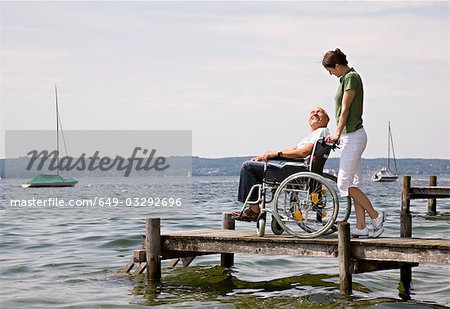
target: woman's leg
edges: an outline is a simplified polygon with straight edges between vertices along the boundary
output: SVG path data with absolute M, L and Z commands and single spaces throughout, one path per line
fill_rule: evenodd
M 351 187 L 348 189 L 350 197 L 353 199 L 355 205 L 355 209 L 357 222 L 356 226 L 358 229 L 362 229 L 366 227 L 365 218 L 365 212 L 367 211 L 371 219 L 377 218 L 379 214 L 373 207 L 370 201 L 367 197 L 364 192 L 359 189 L 355 187 Z
M 353 200 L 355 206 L 356 220 L 356 228 L 362 230 L 366 228 L 365 215 L 366 211 L 372 219 L 373 219 L 378 217 L 378 213 L 373 207 L 370 201 L 362 190 L 361 165 L 361 157 L 367 143 L 367 136 L 363 128 L 357 131 L 349 134 L 344 134 L 341 138 L 342 149 L 338 179 L 338 185 L 341 196 L 350 196 Z

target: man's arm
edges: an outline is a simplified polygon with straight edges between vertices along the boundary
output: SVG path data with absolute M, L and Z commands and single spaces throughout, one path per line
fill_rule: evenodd
M 304 158 L 311 154 L 314 146 L 315 145 L 311 143 L 307 143 L 306 145 L 302 147 L 297 149 L 297 147 L 296 146 L 291 148 L 281 150 L 281 156 L 284 158 Z M 269 150 L 262 154 L 262 155 L 252 158 L 252 161 L 266 161 L 269 159 L 278 157 L 278 151 Z
M 312 143 L 307 143 L 306 145 L 300 148 L 294 147 L 295 148 L 285 149 L 281 150 L 283 159 L 284 158 L 304 158 L 311 154 L 313 150 L 314 144 Z

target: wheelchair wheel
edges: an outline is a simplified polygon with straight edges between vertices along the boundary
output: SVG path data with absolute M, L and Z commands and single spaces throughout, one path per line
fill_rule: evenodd
M 263 237 L 265 234 L 266 217 L 266 213 L 267 212 L 263 211 L 258 215 L 257 220 L 257 233 L 259 237 Z
M 297 237 L 306 238 L 316 237 L 325 233 L 335 224 L 339 209 L 339 201 L 331 182 L 323 177 L 317 174 L 309 172 L 300 172 L 287 177 L 278 187 L 274 197 L 273 216 L 279 225 L 290 234 Z
M 325 173 L 324 172 L 323 177 L 331 181 L 331 184 L 336 192 L 339 199 L 339 211 L 336 219 L 336 223 L 339 222 L 346 222 L 348 219 L 351 213 L 352 203 L 350 196 L 344 197 L 340 197 L 338 193 L 337 182 L 337 177 L 333 175 Z M 333 225 L 331 229 L 326 232 L 326 234 L 330 234 L 336 231 L 337 231 L 337 224 Z
M 272 215 L 271 228 L 272 232 L 276 235 L 281 235 L 284 231 L 283 227 L 278 224 L 277 220 Z

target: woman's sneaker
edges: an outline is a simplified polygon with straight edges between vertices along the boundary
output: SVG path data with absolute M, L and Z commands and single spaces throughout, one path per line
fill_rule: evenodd
M 355 227 L 353 228 L 351 228 L 350 233 L 351 238 L 368 238 L 369 236 L 369 232 L 367 226 L 363 229 L 359 229 Z
M 384 223 L 386 219 L 386 215 L 385 212 L 381 211 L 380 212 L 377 218 L 375 219 L 371 219 L 373 228 L 373 237 L 376 238 L 380 236 L 384 231 L 384 228 L 383 223 Z

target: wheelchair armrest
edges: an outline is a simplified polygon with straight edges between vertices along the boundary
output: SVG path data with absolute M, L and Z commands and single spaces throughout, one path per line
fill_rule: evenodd
M 309 157 L 309 156 L 306 158 L 287 158 L 276 156 L 278 157 L 272 158 L 271 158 L 267 161 L 277 161 L 290 162 L 305 163 Z

